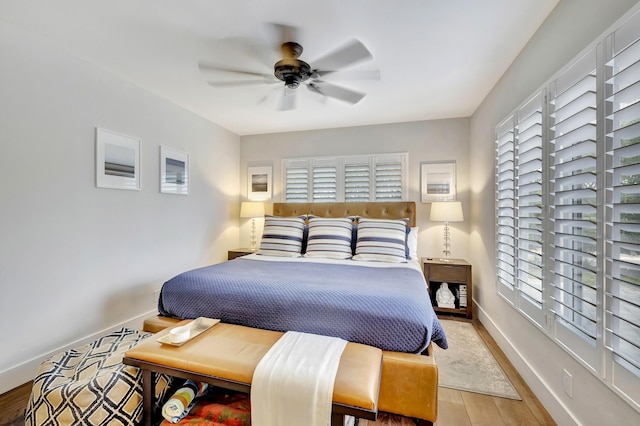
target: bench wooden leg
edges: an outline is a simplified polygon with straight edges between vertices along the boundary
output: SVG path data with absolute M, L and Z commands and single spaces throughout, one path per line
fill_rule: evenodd
M 344 426 L 344 416 L 345 415 L 332 413 L 331 418 L 331 426 Z
M 152 391 L 153 385 L 153 374 L 150 370 L 144 369 L 142 371 L 143 401 L 143 424 L 146 426 L 152 426 L 152 412 L 153 400 L 154 396 Z
M 346 425 L 347 416 L 343 414 L 336 414 L 332 413 L 331 424 L 331 426 L 335 426 L 339 425 L 344 426 Z M 348 423 L 353 426 L 357 426 L 359 425 L 359 421 L 360 419 L 356 417 L 352 417 L 353 419 L 353 423 Z
M 341 414 L 332 413 L 331 418 L 331 426 L 344 426 L 344 416 L 345 415 Z

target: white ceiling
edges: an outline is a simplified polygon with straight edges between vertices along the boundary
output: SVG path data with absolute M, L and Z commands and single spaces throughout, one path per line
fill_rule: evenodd
M 559 0 L 261 0 L 1 0 L 0 19 L 42 36 L 76 55 L 241 135 L 470 116 L 475 110 Z M 292 111 L 278 111 L 279 95 L 271 85 L 225 88 L 212 88 L 206 81 L 222 76 L 198 70 L 200 60 L 226 64 L 271 74 L 279 53 L 267 23 L 279 23 L 300 27 L 299 43 L 305 48 L 301 58 L 310 63 L 353 38 L 359 39 L 372 53 L 373 59 L 351 68 L 380 71 L 380 80 L 336 80 L 339 84 L 368 94 L 355 106 L 333 99 L 324 99 L 300 86 L 297 96 L 297 108 Z M 241 46 L 260 46 L 266 61 Z

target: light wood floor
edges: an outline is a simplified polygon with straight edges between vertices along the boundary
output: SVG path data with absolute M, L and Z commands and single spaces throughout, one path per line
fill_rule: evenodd
M 483 326 L 474 320 L 473 324 L 507 376 L 523 399 L 519 401 L 444 388 L 439 388 L 438 426 L 493 425 L 491 426 L 510 425 L 556 425 L 553 420 L 518 374 Z M 0 396 L 0 426 L 24 426 L 24 412 L 30 393 L 31 383 L 27 383 Z M 391 426 L 410 425 L 414 424 L 410 419 L 389 415 L 381 415 L 378 422 L 360 422 L 361 426 Z
M 31 387 L 31 382 L 30 382 L 1 395 L 0 396 L 0 426 L 14 425 L 24 425 L 24 412 L 30 395 Z
M 522 398 L 520 401 L 443 388 L 439 388 L 439 406 L 437 426 L 454 425 L 552 425 L 556 424 L 511 364 L 481 323 L 477 321 L 472 322 L 482 339 Z

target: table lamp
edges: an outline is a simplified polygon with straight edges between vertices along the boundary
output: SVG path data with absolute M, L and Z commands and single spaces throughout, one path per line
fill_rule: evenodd
M 459 222 L 463 221 L 463 213 L 460 201 L 441 201 L 439 202 L 432 202 L 431 206 L 430 219 L 431 221 L 440 222 L 444 222 L 443 249 L 444 259 L 440 259 L 441 261 L 450 262 L 449 256 L 451 252 L 450 233 L 448 223 L 451 222 Z
M 256 232 L 255 219 L 259 217 L 263 217 L 265 212 L 264 209 L 264 202 L 242 202 L 241 205 L 240 218 L 251 218 L 252 220 L 251 242 L 250 251 L 257 251 L 256 238 Z

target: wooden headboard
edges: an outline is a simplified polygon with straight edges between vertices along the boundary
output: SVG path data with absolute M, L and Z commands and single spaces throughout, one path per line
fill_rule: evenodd
M 369 218 L 398 219 L 409 218 L 408 226 L 412 227 L 416 226 L 416 203 L 413 201 L 405 202 L 334 202 L 312 203 L 273 203 L 273 215 L 278 216 L 296 216 L 304 214 L 310 214 L 322 217 L 336 217 L 359 216 Z

